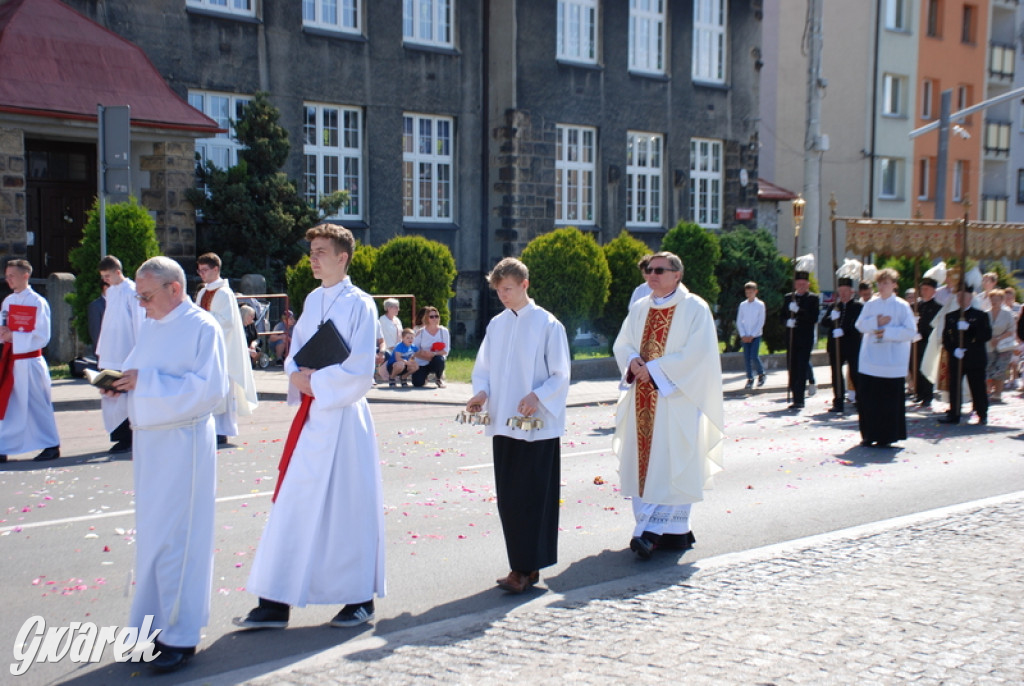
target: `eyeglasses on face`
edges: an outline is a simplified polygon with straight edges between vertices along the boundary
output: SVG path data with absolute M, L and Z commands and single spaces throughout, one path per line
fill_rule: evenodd
M 143 303 L 147 303 L 151 302 L 156 295 L 159 289 L 146 294 L 140 293 L 136 293 L 135 297 L 139 302 Z M 161 289 L 170 285 L 169 283 L 164 283 L 158 288 L 162 288 Z
M 644 269 L 644 273 L 649 275 L 652 274 L 661 275 L 667 272 L 676 272 L 680 270 L 666 267 L 648 267 Z

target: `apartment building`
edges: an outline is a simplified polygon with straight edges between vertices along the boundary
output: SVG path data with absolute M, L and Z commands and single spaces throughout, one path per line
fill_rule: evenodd
M 453 252 L 459 272 L 452 329 L 459 340 L 473 340 L 491 313 L 482 277 L 501 256 L 518 254 L 531 238 L 560 226 L 575 225 L 604 243 L 625 228 L 654 245 L 679 220 L 687 217 L 716 232 L 756 222 L 758 81 L 762 13 L 760 0 L 307 0 L 298 3 L 261 0 L 65 0 L 0 0 L 0 13 L 15 14 L 32 4 L 61 5 L 142 50 L 173 93 L 204 114 L 204 130 L 190 128 L 174 151 L 230 166 L 238 156 L 229 130 L 242 105 L 257 91 L 268 92 L 290 137 L 291 152 L 285 171 L 311 200 L 325 192 L 346 188 L 352 199 L 334 219 L 352 229 L 358 239 L 378 246 L 396 235 L 417 234 L 446 243 Z M 133 148 L 137 193 L 148 206 L 153 150 Z M 187 261 L 196 248 L 193 227 L 176 228 L 177 258 Z M 174 171 L 161 176 L 176 201 L 188 183 L 173 158 Z M 20 133 L 31 145 L 60 146 L 62 137 Z M 0 131 L 24 131 L 0 111 Z M 77 129 L 95 136 L 95 123 L 81 122 Z M 57 224 L 38 227 L 41 235 L 63 229 Z M 22 245 L 14 240 L 5 250 L 16 255 Z

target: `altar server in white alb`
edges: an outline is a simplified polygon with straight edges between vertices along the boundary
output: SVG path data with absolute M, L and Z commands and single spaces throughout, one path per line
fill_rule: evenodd
M 123 377 L 113 385 L 127 396 L 129 418 L 134 431 L 133 458 L 136 510 L 136 585 L 129 626 L 142 627 L 147 615 L 153 615 L 152 629 L 161 630 L 155 645 L 161 654 L 150 665 L 159 671 L 178 670 L 193 655 L 209 616 L 214 547 L 214 520 L 216 485 L 216 440 L 212 412 L 222 405 L 229 389 L 222 335 L 215 319 L 188 300 L 184 272 L 177 263 L 166 257 L 154 257 L 142 264 L 136 273 L 137 299 L 147 313 L 134 348 L 124 361 Z
M 51 398 L 51 384 L 48 366 L 42 356 L 42 350 L 50 340 L 51 317 L 48 302 L 32 289 L 29 282 L 33 268 L 28 261 L 20 259 L 9 260 L 4 271 L 8 287 L 14 292 L 5 298 L 2 304 L 3 324 L 0 328 L 0 343 L 4 344 L 0 358 L 0 463 L 6 462 L 9 455 L 41 450 L 34 458 L 35 462 L 50 460 L 60 457 L 59 440 Z
M 290 607 L 312 604 L 344 605 L 329 623 L 335 627 L 357 626 L 374 618 L 374 596 L 385 596 L 385 531 L 381 474 L 373 419 L 365 396 L 372 387 L 375 361 L 377 316 L 374 301 L 352 283 L 346 272 L 354 249 L 354 238 L 347 228 L 323 223 L 307 231 L 312 272 L 322 283 L 305 300 L 303 311 L 294 328 L 291 351 L 284 364 L 290 380 L 288 402 L 301 403 L 286 443 L 273 505 L 255 556 L 246 589 L 260 597 L 258 607 L 233 623 L 244 628 L 284 628 L 289 621 Z M 332 322 L 351 353 L 344 362 L 317 369 L 299 367 L 293 359 L 323 324 Z
M 539 581 L 539 570 L 556 563 L 560 492 L 560 440 L 565 430 L 567 396 L 570 382 L 571 360 L 564 326 L 551 313 L 540 307 L 528 296 L 529 272 L 524 262 L 508 257 L 497 264 L 487 279 L 506 309 L 489 322 L 472 371 L 473 397 L 467 402 L 467 411 L 479 412 L 485 405 L 491 420 L 484 433 L 492 437 L 497 502 L 511 572 L 497 580 L 500 589 L 519 594 Z M 525 417 L 543 422 L 534 426 L 508 426 L 508 418 Z
M 100 369 L 123 371 L 123 362 L 135 345 L 140 327 L 145 317 L 145 312 L 136 299 L 136 290 L 134 282 L 124 276 L 120 259 L 108 254 L 99 262 L 99 272 L 104 283 L 108 285 L 105 297 L 106 301 L 99 338 L 96 344 L 97 363 Z M 128 417 L 127 395 L 122 394 L 101 398 L 101 409 L 105 428 L 113 444 L 110 453 L 123 453 L 132 449 L 132 433 Z
M 724 417 L 721 367 L 715 326 L 709 307 L 703 299 L 689 292 L 682 284 L 683 264 L 679 257 L 667 251 L 652 255 L 646 268 L 653 293 L 632 306 L 612 348 L 626 387 L 617 407 L 613 447 L 620 460 L 621 494 L 631 497 L 636 523 L 629 546 L 641 559 L 648 560 L 656 549 L 687 550 L 696 542 L 690 527 L 691 505 L 703 499 L 703 491 L 712 476 L 722 469 L 722 448 Z
M 211 314 L 222 328 L 232 389 L 224 409 L 215 415 L 218 445 L 224 445 L 229 437 L 238 435 L 238 416 L 249 416 L 258 407 L 257 395 L 247 343 L 237 300 L 227 280 L 221 277 L 221 259 L 214 253 L 206 253 L 197 258 L 198 273 L 205 286 L 196 294 L 196 303 Z

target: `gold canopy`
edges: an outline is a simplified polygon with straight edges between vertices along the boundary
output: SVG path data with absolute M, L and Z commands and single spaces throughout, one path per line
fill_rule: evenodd
M 852 217 L 835 217 L 836 221 L 843 221 L 846 226 L 846 250 L 852 254 L 866 255 L 874 253 L 906 257 L 929 256 L 933 257 L 958 256 L 962 253 L 963 220 L 903 220 L 867 219 Z M 974 259 L 1024 258 L 1024 224 L 1007 224 L 983 222 L 970 222 L 968 226 L 968 239 L 967 254 Z

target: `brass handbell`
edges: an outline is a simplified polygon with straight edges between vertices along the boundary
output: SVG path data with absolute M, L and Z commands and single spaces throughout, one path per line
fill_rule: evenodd
M 455 421 L 460 424 L 481 425 L 489 425 L 491 422 L 488 412 L 474 412 L 460 411 L 456 416 Z
M 510 427 L 522 429 L 528 431 L 532 429 L 539 429 L 543 428 L 544 424 L 542 419 L 535 417 L 515 416 L 509 418 L 505 424 Z

